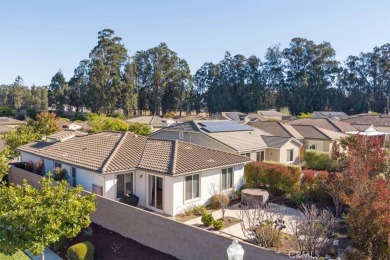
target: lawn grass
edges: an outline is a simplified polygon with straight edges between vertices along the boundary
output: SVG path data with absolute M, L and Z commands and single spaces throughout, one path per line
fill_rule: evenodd
M 11 256 L 3 255 L 5 254 L 0 253 L 0 260 L 30 260 L 30 259 L 23 251 L 19 250 L 16 253 Z

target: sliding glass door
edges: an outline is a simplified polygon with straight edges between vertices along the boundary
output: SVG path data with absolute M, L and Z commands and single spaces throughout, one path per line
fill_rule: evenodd
M 155 175 L 148 175 L 148 206 L 150 206 L 156 208 L 160 210 L 163 210 L 163 178 Z

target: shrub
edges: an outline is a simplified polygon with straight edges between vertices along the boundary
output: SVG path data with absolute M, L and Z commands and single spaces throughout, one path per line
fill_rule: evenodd
M 175 116 L 174 112 L 171 111 L 171 112 L 166 113 L 165 117 L 168 118 L 169 118 L 173 119 Z
M 312 150 L 308 150 L 310 151 L 306 151 L 305 156 L 306 166 L 311 169 L 316 170 L 333 170 L 337 167 L 337 163 L 331 159 L 330 155 L 329 153 Z
M 64 249 L 65 245 L 69 242 L 69 239 L 65 236 L 61 236 L 58 241 L 57 241 L 51 245 L 50 244 L 50 248 L 55 252 L 56 252 L 60 251 L 63 247 Z
M 190 215 L 192 214 L 198 216 L 202 216 L 208 213 L 207 212 L 207 211 L 205 206 L 201 205 L 199 206 L 192 206 L 186 209 L 184 213 L 186 215 Z
M 39 160 L 35 162 L 34 165 L 34 173 L 42 176 L 44 175 L 44 162 L 43 160 Z
M 88 227 L 84 229 L 83 230 L 83 235 L 86 236 L 92 236 L 93 232 L 93 230 L 91 226 Z
M 23 114 L 18 114 L 15 118 L 18 120 L 24 121 L 26 118 L 27 117 Z
M 245 185 L 252 188 L 265 188 L 275 195 L 281 195 L 287 193 L 291 193 L 297 191 L 299 187 L 301 176 L 301 168 L 298 166 L 287 166 L 280 164 L 260 162 L 252 162 L 245 165 L 244 175 Z
M 218 194 L 214 195 L 211 197 L 211 207 L 214 209 L 218 209 L 220 206 L 220 204 L 217 197 Z
M 217 220 L 213 222 L 213 226 L 214 230 L 219 230 L 223 228 L 224 226 L 224 222 L 221 220 Z
M 69 179 L 69 178 L 67 170 L 59 167 L 57 167 L 53 169 L 52 172 L 47 173 L 49 174 L 51 173 L 53 180 L 58 181 L 64 180 L 68 181 Z
M 72 246 L 68 248 L 67 253 L 67 259 L 70 260 L 93 260 L 94 258 L 94 251 L 95 249 L 92 243 L 88 242 L 82 242 L 84 243 L 79 243 Z
M 307 199 L 312 201 L 315 202 L 321 201 L 322 202 L 330 202 L 330 198 L 331 199 L 329 195 L 323 187 L 321 181 L 328 178 L 329 175 L 330 174 L 326 171 L 303 170 L 302 174 L 301 187 L 301 191 L 306 195 Z
M 301 192 L 296 192 L 291 195 L 290 201 L 297 206 L 301 205 L 303 203 L 307 203 L 308 201 L 308 196 L 305 194 Z
M 202 216 L 201 220 L 204 225 L 204 226 L 208 227 L 213 224 L 214 220 L 214 216 L 213 218 L 212 214 L 206 214 Z
M 87 119 L 85 115 L 80 112 L 76 112 L 74 116 L 74 121 L 80 120 L 81 121 L 86 121 Z

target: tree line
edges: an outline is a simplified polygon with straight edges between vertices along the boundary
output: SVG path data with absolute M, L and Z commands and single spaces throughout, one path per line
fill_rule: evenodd
M 286 49 L 278 45 L 269 47 L 263 60 L 253 55 L 249 57 L 238 54 L 233 56 L 227 51 L 223 60 L 216 64 L 207 62 L 192 75 L 187 60 L 181 58 L 164 43 L 147 50 L 137 51 L 131 56 L 119 37 L 110 29 L 104 29 L 98 33 L 98 43 L 91 51 L 88 59 L 83 59 L 74 71 L 74 75 L 67 81 L 60 70 L 54 75 L 49 86 L 28 88 L 21 85 L 18 79 L 12 85 L 1 85 L 0 90 L 1 95 L 0 104 L 10 106 L 18 110 L 25 107 L 44 109 L 49 104 L 61 111 L 67 105 L 75 107 L 77 111 L 85 107 L 95 113 L 112 114 L 120 108 L 127 117 L 149 110 L 154 114 L 165 114 L 171 111 L 197 111 L 206 110 L 211 113 L 226 111 L 250 112 L 260 109 L 279 109 L 287 106 L 294 115 L 320 110 L 345 111 L 348 115 L 370 111 L 383 112 L 386 106 L 386 98 L 390 93 L 390 43 L 375 48 L 370 52 L 350 56 L 342 63 L 336 60 L 336 52 L 329 42 L 315 43 L 305 38 L 293 38 Z

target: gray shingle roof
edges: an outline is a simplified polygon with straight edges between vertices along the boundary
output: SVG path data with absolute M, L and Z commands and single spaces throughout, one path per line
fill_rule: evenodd
M 247 123 L 250 125 L 266 132 L 276 136 L 291 137 L 293 137 L 299 140 L 303 140 L 303 136 L 290 125 L 280 122 L 264 122 L 256 121 L 258 122 L 253 122 Z
M 345 120 L 342 122 L 347 122 L 351 124 L 368 124 L 376 126 L 381 126 L 390 127 L 390 117 L 387 116 L 389 115 L 368 115 L 365 114 L 361 115 L 357 115 L 349 117 L 350 118 Z
M 343 137 L 346 137 L 347 135 L 342 133 L 330 131 L 329 130 L 320 128 L 315 126 L 307 125 L 293 125 L 293 126 L 305 139 L 309 139 L 330 140 L 338 140 Z
M 139 168 L 173 175 L 199 171 L 243 163 L 251 161 L 248 158 L 241 156 L 197 145 L 175 140 L 171 140 L 153 139 L 135 135 L 131 133 L 107 132 L 80 137 L 75 137 L 66 141 L 53 143 L 45 142 L 33 142 L 19 147 L 19 150 L 57 161 L 70 164 L 102 173 L 108 173 Z
M 305 119 L 299 119 L 291 121 L 286 122 L 287 124 L 294 125 L 302 125 L 313 126 L 331 131 L 338 132 L 345 132 L 354 131 L 356 130 L 352 125 L 348 123 L 343 121 L 344 122 L 329 119 L 327 118 L 317 118 L 315 119 L 307 118 Z
M 270 136 L 262 135 L 263 140 L 266 142 L 269 147 L 276 148 L 280 148 L 284 145 L 291 140 L 291 137 L 274 136 Z

